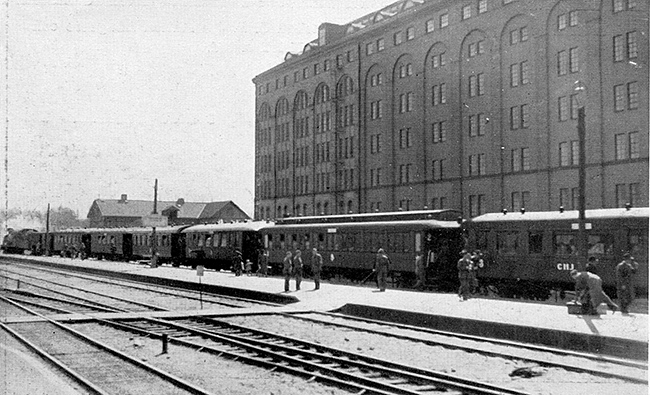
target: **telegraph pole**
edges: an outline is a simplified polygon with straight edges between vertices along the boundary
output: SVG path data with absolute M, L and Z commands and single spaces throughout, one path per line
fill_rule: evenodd
M 585 107 L 578 107 L 578 122 L 577 126 L 579 149 L 579 172 L 578 187 L 579 191 L 578 206 L 579 213 L 578 228 L 578 262 L 580 271 L 585 269 L 588 258 L 586 227 L 586 177 L 586 151 L 585 142 L 586 138 L 585 111 Z
M 156 269 L 157 265 L 157 246 L 156 227 L 152 225 L 152 250 L 151 267 Z M 153 210 L 152 214 L 155 215 L 157 214 L 157 196 L 158 180 L 155 178 L 154 193 Z
M 44 243 L 45 241 L 45 248 L 46 256 L 50 256 L 50 252 L 49 231 L 49 226 L 50 220 L 49 222 L 50 216 L 50 205 L 48 202 L 48 205 L 46 215 L 46 231 L 45 238 Z

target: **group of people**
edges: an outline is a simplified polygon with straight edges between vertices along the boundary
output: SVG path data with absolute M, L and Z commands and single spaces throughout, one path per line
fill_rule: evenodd
M 630 254 L 626 253 L 623 257 L 623 261 L 618 264 L 615 269 L 616 279 L 617 296 L 620 306 L 613 302 L 611 298 L 602 290 L 602 280 L 598 274 L 598 260 L 594 257 L 590 257 L 584 271 L 571 270 L 570 274 L 575 282 L 575 299 L 580 302 L 581 308 L 581 313 L 587 315 L 598 315 L 597 307 L 604 302 L 614 312 L 620 309 L 623 314 L 629 314 L 629 307 L 634 299 L 634 275 L 638 269 L 638 264 Z
M 301 250 L 297 250 L 293 253 L 288 250 L 283 262 L 283 270 L 282 272 L 285 280 L 284 287 L 285 292 L 290 292 L 290 280 L 292 276 L 295 278 L 296 291 L 300 290 L 300 286 L 303 278 L 303 262 Z M 320 289 L 320 280 L 323 263 L 323 258 L 316 248 L 312 248 L 311 270 L 315 286 L 314 290 Z

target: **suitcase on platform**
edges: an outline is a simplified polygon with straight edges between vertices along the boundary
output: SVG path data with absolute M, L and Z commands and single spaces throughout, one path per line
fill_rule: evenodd
M 582 307 L 581 303 L 574 301 L 570 302 L 567 302 L 566 305 L 568 310 L 568 314 L 575 315 L 580 315 L 582 311 Z

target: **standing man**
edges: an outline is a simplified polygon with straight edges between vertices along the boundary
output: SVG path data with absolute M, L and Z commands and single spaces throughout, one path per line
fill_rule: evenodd
M 293 268 L 295 277 L 296 285 L 296 290 L 300 290 L 300 285 L 302 280 L 303 270 L 303 263 L 300 250 L 296 250 L 293 260 Z
M 288 250 L 287 253 L 283 261 L 283 270 L 282 272 L 284 276 L 285 282 L 285 292 L 289 292 L 289 286 L 292 270 L 292 253 Z
M 638 264 L 629 253 L 625 253 L 623 257 L 625 259 L 616 266 L 617 297 L 618 297 L 621 308 L 621 312 L 625 314 L 629 313 L 628 309 L 635 296 L 634 291 L 634 275 L 638 269 Z
M 471 286 L 472 254 L 465 250 L 461 251 L 462 257 L 457 263 L 458 275 L 460 284 L 458 292 L 459 299 L 462 301 L 468 300 L 470 292 Z
M 418 290 L 423 290 L 425 286 L 426 280 L 426 264 L 422 256 L 422 252 L 417 252 L 415 259 L 415 268 L 416 282 L 414 288 Z
M 269 255 L 268 250 L 264 249 L 260 255 L 258 272 L 260 276 L 266 277 L 267 276 L 268 268 L 268 259 Z
M 312 272 L 314 280 L 315 286 L 315 290 L 318 290 L 320 287 L 320 279 L 323 262 L 322 256 L 318 253 L 317 248 L 313 248 L 312 253 Z
M 387 283 L 387 277 L 389 269 L 390 263 L 390 259 L 382 248 L 379 248 L 376 257 L 375 264 L 373 270 L 377 272 L 377 281 L 380 292 L 385 292 Z

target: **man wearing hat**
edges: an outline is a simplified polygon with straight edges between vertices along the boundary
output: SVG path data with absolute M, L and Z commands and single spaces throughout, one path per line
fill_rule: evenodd
M 377 274 L 377 281 L 380 293 L 386 291 L 387 281 L 387 277 L 389 270 L 390 260 L 383 248 L 379 248 L 376 255 L 375 264 L 373 269 Z
M 623 257 L 625 259 L 616 266 L 617 297 L 618 297 L 621 308 L 621 312 L 625 314 L 629 313 L 628 309 L 634 298 L 634 284 L 633 286 L 634 275 L 638 269 L 638 264 L 629 253 L 625 253 Z

